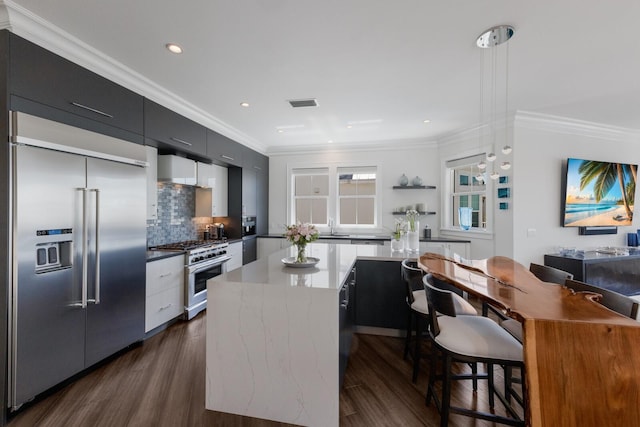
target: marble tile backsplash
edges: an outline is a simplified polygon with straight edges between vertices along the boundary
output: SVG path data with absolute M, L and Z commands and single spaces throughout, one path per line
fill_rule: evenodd
M 153 246 L 189 240 L 197 240 L 207 224 L 213 222 L 213 218 L 194 218 L 195 210 L 195 187 L 169 183 L 158 183 L 158 216 L 156 220 L 147 220 L 147 246 Z

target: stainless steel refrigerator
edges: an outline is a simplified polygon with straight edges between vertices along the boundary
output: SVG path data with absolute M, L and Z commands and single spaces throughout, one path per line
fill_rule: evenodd
M 146 238 L 146 188 L 144 147 L 102 135 L 15 112 L 12 116 L 12 253 L 9 374 L 10 378 L 10 407 L 15 409 L 38 394 L 144 337 Z

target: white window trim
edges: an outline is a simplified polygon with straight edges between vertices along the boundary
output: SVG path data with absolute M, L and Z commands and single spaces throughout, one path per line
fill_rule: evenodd
M 371 162 L 350 162 L 296 162 L 295 165 L 287 162 L 286 216 L 287 224 L 292 224 L 294 220 L 292 216 L 293 209 L 292 204 L 292 177 L 295 169 L 329 168 L 329 193 L 328 208 L 329 212 L 328 217 L 336 220 L 338 207 L 337 203 L 338 191 L 338 168 L 376 167 L 376 199 L 373 225 L 355 225 L 346 227 L 334 228 L 336 232 L 362 231 L 363 230 L 378 231 L 382 228 L 381 207 L 382 182 L 381 175 L 381 165 Z M 326 232 L 330 231 L 328 226 L 318 226 L 319 232 Z
M 453 214 L 451 196 L 453 194 L 452 181 L 450 178 L 450 169 L 447 165 L 448 162 L 477 155 L 488 150 L 473 150 L 475 151 L 460 154 L 453 156 L 441 159 L 441 185 L 443 189 L 441 196 L 441 207 L 442 213 L 440 229 L 441 234 L 447 234 L 456 237 L 472 237 L 476 238 L 489 239 L 493 238 L 494 211 L 496 199 L 495 195 L 496 187 L 495 183 L 492 179 L 487 179 L 486 184 L 486 229 L 474 228 L 468 230 L 464 230 L 454 226 L 450 220 Z
M 326 197 L 327 201 L 327 218 L 330 218 L 330 210 L 329 206 L 331 197 L 330 198 L 331 191 L 330 187 L 331 183 L 331 170 L 327 167 L 305 168 L 298 167 L 292 168 L 289 177 L 289 182 L 288 184 L 292 190 L 288 193 L 288 206 L 290 206 L 290 210 L 288 210 L 288 217 L 293 217 L 293 205 L 292 201 L 295 199 L 316 199 L 322 197 Z M 324 175 L 326 174 L 328 178 L 328 194 L 325 196 L 318 196 L 314 195 L 308 196 L 294 196 L 293 177 L 296 176 L 311 176 Z M 294 173 L 294 171 L 307 169 L 307 171 Z M 293 219 L 287 223 L 291 224 L 296 221 Z M 314 224 L 318 226 L 323 224 Z

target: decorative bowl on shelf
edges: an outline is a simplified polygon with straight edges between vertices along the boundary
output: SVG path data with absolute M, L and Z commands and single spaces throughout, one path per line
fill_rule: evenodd
M 413 178 L 412 183 L 413 186 L 421 186 L 423 185 L 423 181 L 419 176 L 415 176 L 417 177 Z
M 403 174 L 400 179 L 399 182 L 400 186 L 404 186 L 403 187 L 408 185 L 409 181 L 406 175 L 404 174 Z
M 296 257 L 295 256 L 291 257 L 286 257 L 281 260 L 284 265 L 288 267 L 299 268 L 313 267 L 319 262 L 319 258 L 313 257 L 306 257 L 306 262 L 296 262 Z

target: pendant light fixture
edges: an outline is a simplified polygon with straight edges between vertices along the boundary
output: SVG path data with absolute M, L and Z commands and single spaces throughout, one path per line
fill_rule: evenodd
M 504 59 L 504 144 L 501 150 L 503 155 L 508 155 L 513 151 L 508 142 L 507 120 L 508 116 L 508 64 L 509 60 L 508 51 L 508 42 L 513 36 L 515 32 L 514 28 L 508 25 L 499 25 L 485 31 L 476 39 L 476 45 L 483 50 L 481 60 L 480 111 L 480 122 L 488 121 L 491 141 L 491 151 L 486 155 L 486 159 L 492 164 L 493 171 L 489 175 L 491 179 L 496 180 L 500 175 L 493 166 L 497 156 L 494 151 L 497 137 L 496 125 L 498 118 L 498 64 L 499 46 L 505 44 L 501 49 L 505 52 Z M 485 77 L 484 73 L 486 60 L 485 55 L 487 51 L 491 52 L 489 71 L 489 88 L 485 91 Z M 484 117 L 486 95 L 488 95 L 490 117 Z M 504 170 L 510 169 L 511 165 L 509 161 L 503 161 L 500 168 Z M 481 160 L 477 165 L 480 170 L 484 171 L 488 164 Z M 479 140 L 482 147 L 482 135 Z

